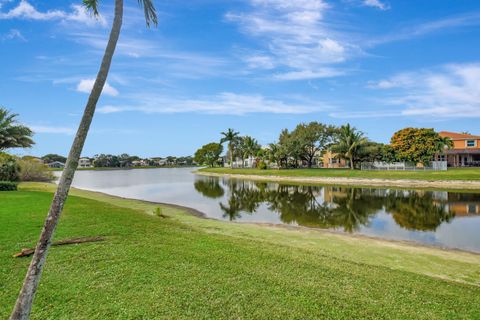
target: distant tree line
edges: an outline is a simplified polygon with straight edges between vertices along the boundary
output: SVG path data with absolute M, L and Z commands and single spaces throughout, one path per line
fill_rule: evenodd
M 370 140 L 365 134 L 349 124 L 337 126 L 314 122 L 298 124 L 293 130 L 283 129 L 280 134 L 277 141 L 262 147 L 255 138 L 248 136 L 241 136 L 240 133 L 231 128 L 221 134 L 220 142 L 213 142 L 205 145 L 197 151 L 195 158 L 198 163 L 211 166 L 223 165 L 226 161 L 232 169 L 236 162 L 243 164 L 245 159 L 254 159 L 255 167 L 264 168 L 273 164 L 280 168 L 312 167 L 319 162 L 323 155 L 329 150 L 335 158 L 345 160 L 351 169 L 358 168 L 361 162 L 373 162 L 378 161 L 390 163 L 400 161 L 428 164 L 437 154 L 441 154 L 453 144 L 450 140 L 442 137 L 431 128 L 406 128 L 398 131 L 393 135 L 389 144 L 378 143 Z M 225 158 L 220 158 L 223 151 L 223 144 L 227 145 Z

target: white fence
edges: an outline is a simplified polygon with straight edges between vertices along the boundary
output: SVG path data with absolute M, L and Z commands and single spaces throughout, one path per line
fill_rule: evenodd
M 429 171 L 427 170 L 434 171 L 447 171 L 447 161 L 432 161 L 429 166 L 417 166 L 416 164 L 403 162 L 388 163 L 386 162 L 367 162 L 361 163 L 361 170 L 368 170 L 372 171 L 376 170 L 381 171 L 381 170 L 386 171 Z

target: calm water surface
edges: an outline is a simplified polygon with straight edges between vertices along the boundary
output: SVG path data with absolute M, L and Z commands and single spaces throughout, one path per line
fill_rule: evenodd
M 387 239 L 408 240 L 428 244 L 480 252 L 480 193 L 457 193 L 442 191 L 403 190 L 368 188 L 354 188 L 323 186 L 293 186 L 275 183 L 256 182 L 233 179 L 197 176 L 191 173 L 191 168 L 180 169 L 146 169 L 110 171 L 78 171 L 73 182 L 75 187 L 131 198 L 176 204 L 194 208 L 213 218 L 232 221 L 261 222 L 306 226 L 374 236 Z

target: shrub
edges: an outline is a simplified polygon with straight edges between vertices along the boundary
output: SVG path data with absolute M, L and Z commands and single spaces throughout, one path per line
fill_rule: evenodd
M 23 181 L 46 182 L 51 182 L 56 178 L 53 174 L 48 168 L 47 166 L 35 159 L 26 158 L 18 160 L 18 162 L 20 169 L 20 180 Z
M 0 181 L 0 191 L 16 191 L 17 189 L 17 184 L 16 182 L 8 181 Z
M 267 169 L 267 165 L 265 161 L 261 160 L 263 161 L 258 162 L 257 167 L 258 169 L 265 170 Z
M 15 158 L 14 157 L 7 154 L 3 153 L 0 152 L 0 181 L 18 181 L 19 179 L 19 166 Z

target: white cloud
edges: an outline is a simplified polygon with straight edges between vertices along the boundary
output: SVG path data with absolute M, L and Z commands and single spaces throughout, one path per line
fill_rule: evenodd
M 58 10 L 50 10 L 46 12 L 40 12 L 33 7 L 30 3 L 25 0 L 21 0 L 17 7 L 12 9 L 6 13 L 0 13 L 0 19 L 11 19 L 18 18 L 22 19 L 41 20 L 48 20 L 62 18 L 66 18 L 66 13 L 62 11 Z
M 452 29 L 470 26 L 476 26 L 480 25 L 480 12 L 471 12 L 452 16 L 440 19 L 419 24 L 412 25 L 412 26 L 395 31 L 384 36 L 372 39 L 367 41 L 366 45 L 372 46 L 397 41 L 408 40 L 430 34 L 433 34 L 448 29 Z
M 75 130 L 72 128 L 64 127 L 44 126 L 30 125 L 29 127 L 31 128 L 34 133 L 39 133 L 58 134 L 62 134 L 71 135 L 75 133 Z
M 301 80 L 310 79 L 329 78 L 345 74 L 345 72 L 337 69 L 330 68 L 326 68 L 320 69 L 320 68 L 314 71 L 310 70 L 295 71 L 283 73 L 278 74 L 274 75 L 274 79 L 279 80 Z
M 76 22 L 90 26 L 95 26 L 93 25 L 99 24 L 103 26 L 107 26 L 107 22 L 105 18 L 101 15 L 94 17 L 88 12 L 87 11 L 85 7 L 80 5 L 71 5 L 73 12 L 67 15 L 66 19 L 64 20 Z
M 390 9 L 389 5 L 386 4 L 379 0 L 363 0 L 363 3 L 365 6 L 374 7 L 381 10 L 386 10 Z
M 27 41 L 26 39 L 19 30 L 15 29 L 11 29 L 10 31 L 3 35 L 0 35 L 0 40 L 4 41 L 9 40 L 17 39 L 21 40 L 25 42 Z
M 405 107 L 400 114 L 407 116 L 424 116 L 442 118 L 480 117 L 480 63 L 475 64 L 455 64 L 443 66 L 432 71 L 424 71 L 404 73 L 385 80 L 380 81 L 375 85 L 370 87 L 378 89 L 390 90 L 394 89 L 395 93 L 389 98 L 384 100 L 385 104 Z
M 0 19 L 13 19 L 36 20 L 50 20 L 73 21 L 92 26 L 96 24 L 106 25 L 106 20 L 101 16 L 95 18 L 87 13 L 85 7 L 78 5 L 72 5 L 72 12 L 67 13 L 67 12 L 60 10 L 50 10 L 43 12 L 38 10 L 26 0 L 21 0 L 17 6 L 6 12 L 0 12 Z
M 333 65 L 346 61 L 350 56 L 359 51 L 358 47 L 351 44 L 346 40 L 347 36 L 334 30 L 331 23 L 327 23 L 324 18 L 325 14 L 329 7 L 323 0 L 300 0 L 296 1 L 284 0 L 250 0 L 253 9 L 247 13 L 227 13 L 225 17 L 228 21 L 236 22 L 248 36 L 258 38 L 265 54 L 259 55 L 247 55 L 244 59 L 249 68 L 268 69 L 277 69 L 286 75 L 278 74 L 274 75 L 276 79 L 291 80 L 297 80 L 337 76 L 343 72 L 324 72 L 327 67 L 332 69 Z
M 331 108 L 323 103 L 301 100 L 291 100 L 288 102 L 266 98 L 261 95 L 248 95 L 225 92 L 217 95 L 198 98 L 196 99 L 183 99 L 173 98 L 152 94 L 141 94 L 129 97 L 132 102 L 132 105 L 113 106 L 109 105 L 98 109 L 99 113 L 114 113 L 131 111 L 134 112 L 141 112 L 149 114 L 154 113 L 185 113 L 189 112 L 211 114 L 241 115 L 253 113 L 301 114 L 323 111 Z
M 79 92 L 90 93 L 93 87 L 95 80 L 96 79 L 82 79 L 78 84 L 76 90 Z M 107 82 L 106 82 L 103 89 L 103 93 L 112 96 L 116 96 L 119 94 L 118 90 L 113 87 Z

